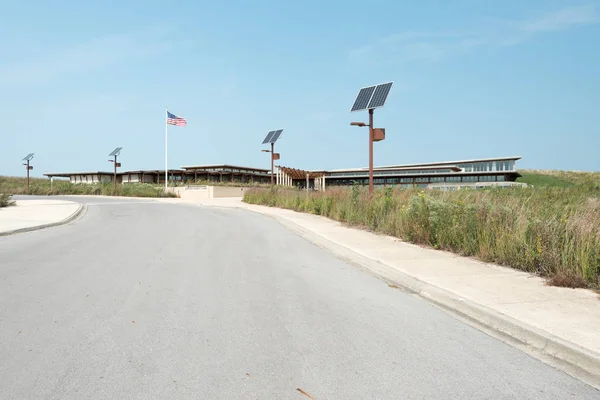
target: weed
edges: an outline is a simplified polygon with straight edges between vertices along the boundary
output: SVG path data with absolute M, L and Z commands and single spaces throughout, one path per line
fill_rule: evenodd
M 285 208 L 322 215 L 343 222 L 401 238 L 408 241 L 479 258 L 551 278 L 551 282 L 568 286 L 585 284 L 600 289 L 600 187 L 596 190 L 591 183 L 582 178 L 580 183 L 538 187 L 447 191 L 388 188 L 377 188 L 370 202 L 366 188 L 355 185 L 351 187 L 329 187 L 326 192 L 310 192 L 308 196 L 296 189 L 279 188 L 269 189 L 251 189 L 245 193 L 244 202 Z

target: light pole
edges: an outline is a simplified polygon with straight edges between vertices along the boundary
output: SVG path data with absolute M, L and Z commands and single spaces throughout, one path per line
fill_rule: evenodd
M 123 147 L 119 147 L 114 150 L 108 155 L 114 157 L 114 159 L 112 160 L 108 160 L 108 161 L 113 163 L 114 165 L 114 174 L 113 178 L 114 184 L 114 195 L 116 195 L 117 189 L 117 167 L 121 167 L 121 163 L 117 162 L 117 158 L 120 153 Z
M 373 143 L 376 141 L 380 141 L 385 139 L 385 128 L 373 128 L 373 109 L 369 109 L 369 124 L 365 124 L 364 122 L 350 122 L 352 123 L 349 125 L 361 127 L 369 126 L 369 195 L 372 196 L 373 191 L 374 187 L 373 168 Z
M 260 151 L 262 152 L 271 153 L 271 185 L 274 185 L 274 161 L 280 159 L 280 153 L 274 153 L 274 142 L 272 142 L 271 145 L 271 150 L 266 150 L 264 149 Z
M 26 166 L 27 184 L 27 192 L 29 195 L 30 183 L 30 170 L 34 169 L 32 168 L 34 167 L 30 165 L 30 160 L 33 159 L 34 153 L 31 153 L 24 157 L 22 161 L 26 161 L 27 162 L 22 165 Z
M 368 110 L 369 114 L 369 123 L 357 122 L 353 122 L 349 125 L 362 127 L 369 126 L 369 196 L 372 197 L 374 184 L 373 173 L 373 141 L 380 141 L 385 139 L 385 128 L 374 128 L 373 121 L 373 114 L 375 108 L 383 107 L 393 83 L 392 82 L 361 88 L 351 109 L 351 112 L 364 110 Z
M 278 140 L 280 136 L 283 131 L 283 129 L 278 130 L 270 131 L 265 138 L 262 143 L 263 144 L 271 143 L 271 150 L 261 150 L 262 152 L 266 152 L 271 153 L 271 185 L 274 185 L 274 161 L 280 159 L 280 154 L 274 152 L 274 143 Z

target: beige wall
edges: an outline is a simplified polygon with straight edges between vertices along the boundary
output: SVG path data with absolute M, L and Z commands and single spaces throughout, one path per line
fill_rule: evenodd
M 180 187 L 169 187 L 168 191 L 175 193 L 182 199 L 192 201 L 210 198 L 238 197 L 242 197 L 248 188 L 242 187 L 207 186 L 184 186 Z
M 212 192 L 211 198 L 234 197 L 243 197 L 245 193 L 248 188 L 244 187 L 233 187 L 215 186 L 211 186 Z

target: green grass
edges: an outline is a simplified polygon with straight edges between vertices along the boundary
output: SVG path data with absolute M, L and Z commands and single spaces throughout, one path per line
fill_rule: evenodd
M 376 189 L 373 200 L 369 201 L 366 189 L 358 186 L 350 188 L 330 188 L 325 192 L 305 192 L 289 189 L 253 189 L 246 192 L 244 202 L 291 209 L 325 216 L 355 226 L 365 227 L 373 231 L 395 236 L 411 242 L 454 252 L 549 277 L 551 283 L 572 287 L 587 286 L 600 290 L 600 190 L 586 184 L 549 185 L 538 187 L 448 191 L 382 188 Z
M 0 207 L 6 207 L 13 206 L 16 204 L 15 202 L 11 200 L 11 195 L 7 194 L 0 194 Z
M 582 172 L 566 171 L 544 170 L 520 170 L 522 177 L 518 178 L 516 181 L 526 183 L 535 187 L 559 187 L 566 188 L 576 186 L 581 186 L 593 190 L 600 190 L 600 172 Z
M 148 184 L 118 184 L 116 194 L 114 191 L 114 187 L 113 183 L 84 184 L 73 184 L 65 180 L 55 180 L 51 187 L 50 179 L 32 178 L 30 181 L 30 187 L 28 192 L 25 178 L 0 176 L 0 193 L 11 194 L 52 195 L 106 195 L 110 196 L 114 195 L 132 197 L 177 197 L 172 193 L 165 193 L 164 186 Z

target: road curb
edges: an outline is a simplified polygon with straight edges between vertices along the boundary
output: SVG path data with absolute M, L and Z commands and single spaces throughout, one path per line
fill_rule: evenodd
M 236 207 L 261 214 L 272 218 L 314 244 L 329 251 L 348 262 L 375 275 L 390 284 L 425 299 L 439 308 L 466 320 L 484 331 L 491 331 L 517 347 L 524 347 L 532 355 L 552 365 L 600 390 L 600 354 L 581 347 L 574 343 L 562 339 L 547 332 L 459 296 L 442 288 L 420 280 L 361 253 L 344 245 L 328 239 L 281 216 L 266 214 L 252 208 Z
M 67 224 L 75 220 L 81 216 L 87 211 L 87 205 L 80 203 L 78 209 L 68 217 L 62 220 L 57 222 L 39 225 L 34 226 L 30 227 L 7 231 L 0 232 L 0 236 L 6 236 L 21 233 L 39 230 L 43 229 L 62 225 Z

